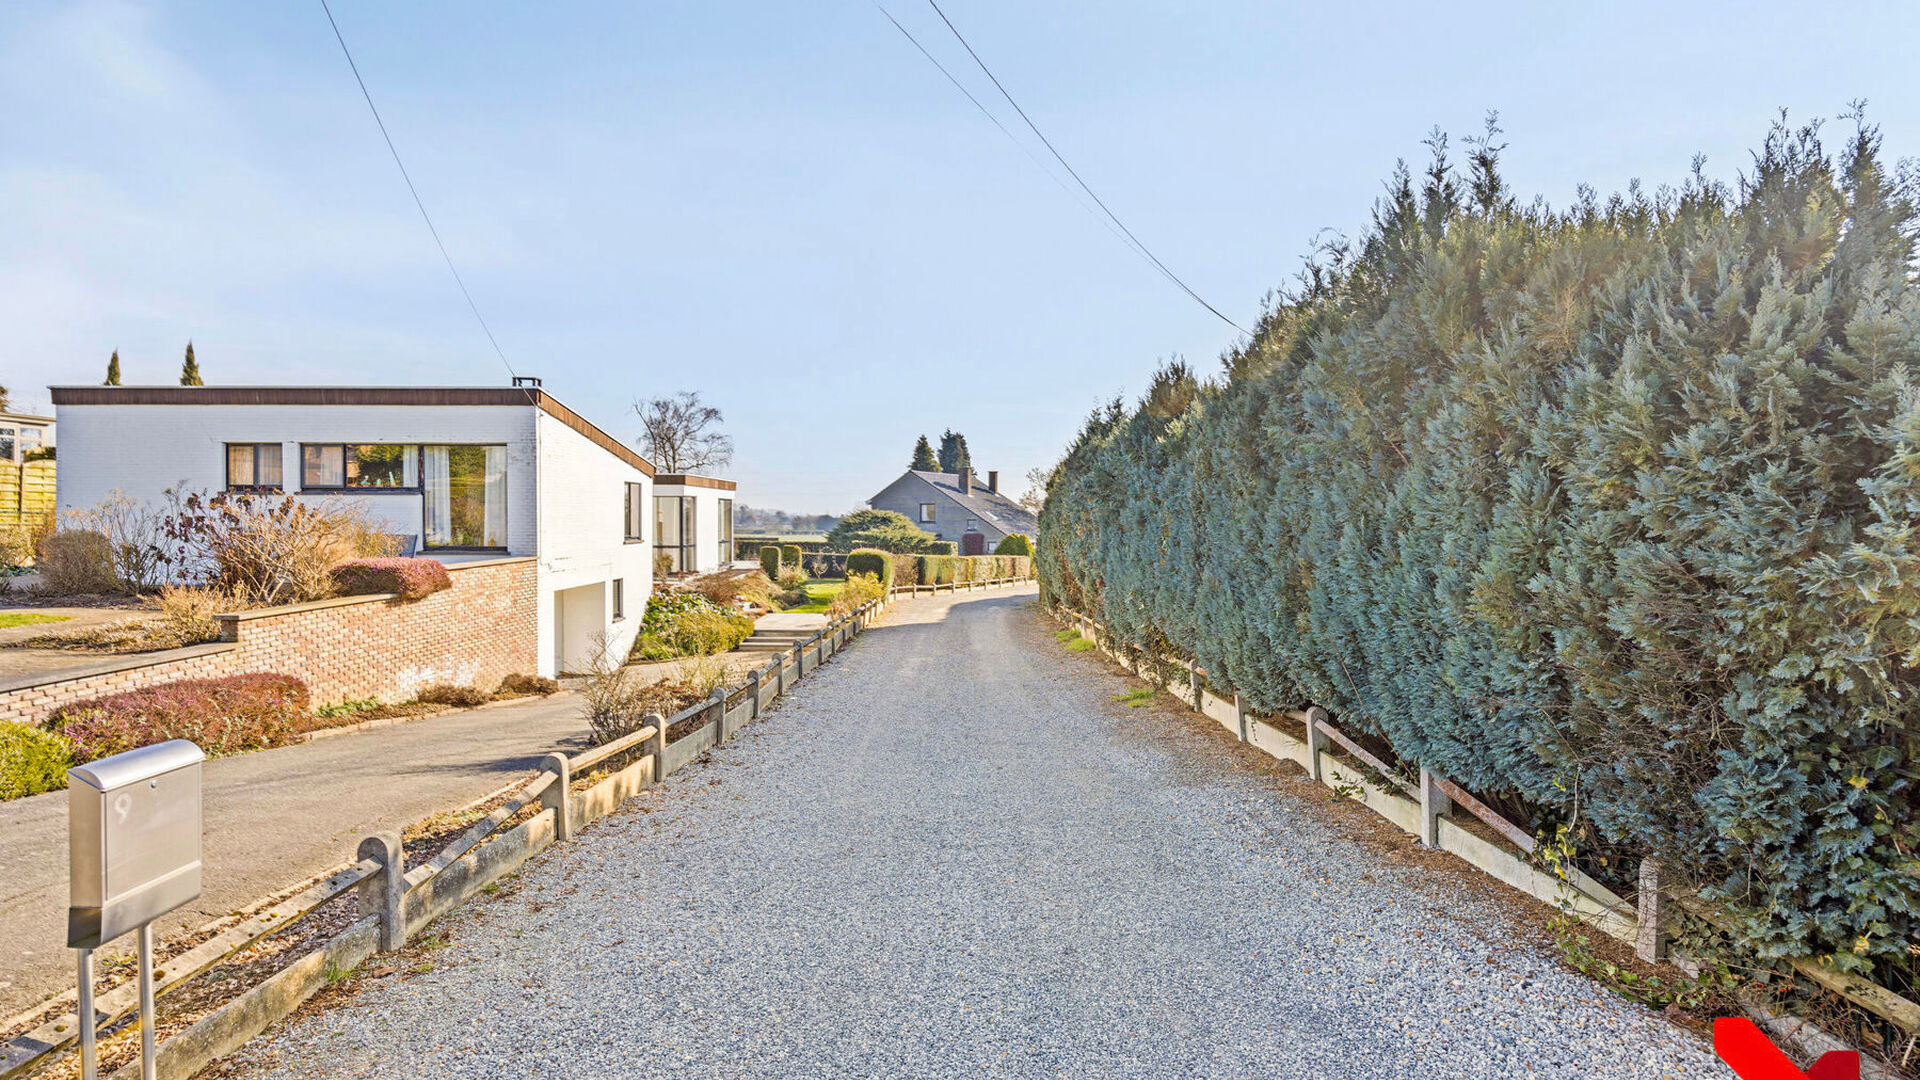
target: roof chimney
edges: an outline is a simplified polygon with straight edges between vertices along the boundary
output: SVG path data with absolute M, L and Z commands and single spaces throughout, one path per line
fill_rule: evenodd
M 989 492 L 998 494 L 998 471 L 990 470 L 987 475 L 988 476 L 987 485 Z
M 962 495 L 972 495 L 972 469 L 968 466 L 961 466 L 958 471 L 958 485 Z

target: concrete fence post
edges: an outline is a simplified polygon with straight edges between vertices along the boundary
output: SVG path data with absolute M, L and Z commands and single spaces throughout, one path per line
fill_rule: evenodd
M 1421 819 L 1421 843 L 1430 848 L 1439 849 L 1441 845 L 1438 830 L 1439 819 L 1451 813 L 1452 801 L 1441 788 L 1438 776 L 1422 766 L 1419 779 Z
M 1637 930 L 1635 948 L 1637 956 L 1648 963 L 1654 963 L 1666 959 L 1668 952 L 1668 901 L 1663 892 L 1662 867 L 1659 860 L 1650 857 L 1642 860 L 1639 866 Z
M 1236 691 L 1233 702 L 1239 737 L 1242 742 L 1247 742 L 1250 737 L 1250 730 L 1249 715 L 1242 696 Z
M 1310 774 L 1313 780 L 1320 781 L 1324 778 L 1321 762 L 1321 755 L 1326 746 L 1327 740 L 1319 725 L 1329 719 L 1329 714 L 1320 706 L 1312 706 L 1307 711 L 1305 724 L 1306 734 L 1306 748 Z
M 1196 712 L 1203 712 L 1203 700 L 1202 695 L 1203 691 L 1204 677 L 1200 669 L 1196 666 L 1190 668 L 1190 684 L 1193 706 Z
M 360 883 L 358 899 L 360 916 L 378 915 L 380 919 L 380 952 L 397 952 L 405 946 L 406 926 L 403 911 L 407 888 L 404 852 L 400 835 L 396 832 L 386 831 L 364 837 L 358 846 L 356 860 L 374 859 L 381 864 L 382 870 Z
M 783 696 L 787 689 L 785 653 L 777 654 L 774 664 L 776 671 L 777 692 L 776 697 Z
M 653 725 L 657 730 L 652 739 L 648 740 L 648 749 L 654 761 L 652 783 L 659 784 L 664 780 L 666 773 L 666 754 L 668 739 L 667 723 L 665 717 L 658 713 L 649 713 L 643 719 L 643 725 Z
M 550 753 L 542 761 L 539 771 L 556 773 L 556 780 L 541 793 L 542 809 L 551 808 L 555 810 L 555 839 L 562 842 L 572 839 L 572 822 L 569 810 L 571 774 L 570 762 L 566 755 L 558 753 Z
M 716 687 L 710 696 L 713 701 L 713 707 L 716 711 L 716 739 L 718 743 L 723 743 L 727 740 L 728 730 L 726 724 L 726 707 L 725 700 L 727 695 L 724 687 Z

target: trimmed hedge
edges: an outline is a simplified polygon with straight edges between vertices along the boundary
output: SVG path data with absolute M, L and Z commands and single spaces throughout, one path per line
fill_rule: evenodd
M 770 580 L 777 580 L 780 571 L 782 560 L 782 549 L 776 545 L 764 545 L 759 550 L 759 560 L 764 571 Z
M 1015 533 L 1005 537 L 997 544 L 992 553 L 997 556 L 1030 556 L 1034 554 L 1032 542 L 1026 535 Z
M 1878 133 L 1862 125 L 1835 162 L 1810 128 L 1775 125 L 1737 191 L 1701 178 L 1553 211 L 1504 190 L 1492 148 L 1477 149 L 1469 179 L 1439 161 L 1422 185 L 1399 172 L 1365 235 L 1279 300 L 1213 383 L 1169 364 L 1138 405 L 1097 408 L 1049 484 L 1037 546 L 1045 598 L 1095 616 L 1126 646 L 1183 650 L 1263 713 L 1318 702 L 1401 757 L 1457 780 L 1549 836 L 1563 826 L 1589 872 L 1621 883 L 1641 855 L 1654 855 L 1729 915 L 1743 946 L 1762 956 L 1813 956 L 1893 985 L 1914 985 L 1909 943 L 1920 931 L 1915 743 L 1920 707 L 1912 676 L 1920 641 L 1920 287 L 1912 277 L 1920 191 L 1878 161 Z
M 18 723 L 0 722 L 0 801 L 64 789 L 67 785 L 66 772 L 74 763 L 73 747 L 62 735 Z
M 434 559 L 413 557 L 349 559 L 332 567 L 329 573 L 336 590 L 342 595 L 396 594 L 400 599 L 415 600 L 452 587 L 450 575 L 445 565 Z
M 904 584 L 945 584 L 1031 577 L 1031 560 L 1023 557 L 1009 556 L 977 556 L 922 555 L 893 557 L 897 571 L 903 558 L 913 567 L 910 577 L 895 576 Z
M 288 674 L 257 673 L 217 678 L 182 680 L 63 706 L 51 714 L 43 726 L 70 741 L 78 764 L 175 738 L 192 740 L 211 757 L 288 745 L 303 734 L 310 710 L 309 690 L 302 681 Z
M 894 580 L 894 559 L 886 552 L 870 549 L 859 549 L 847 555 L 845 571 L 847 578 L 851 579 L 856 574 L 871 574 L 880 582 L 883 596 L 892 590 Z
M 781 545 L 780 552 L 782 564 L 804 571 L 802 548 L 797 545 Z

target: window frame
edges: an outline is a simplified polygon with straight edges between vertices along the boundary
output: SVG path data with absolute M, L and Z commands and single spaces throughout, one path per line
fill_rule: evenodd
M 936 523 L 936 504 L 931 502 L 921 502 L 919 506 L 919 523 Z
M 616 622 L 624 621 L 625 615 L 624 578 L 613 578 L 611 582 L 611 621 Z
M 462 448 L 501 448 L 506 454 L 504 478 L 511 487 L 512 458 L 510 445 L 502 442 L 462 442 L 437 441 L 415 444 L 355 444 L 360 445 L 416 445 L 421 455 L 419 464 L 420 486 L 417 493 L 421 500 L 420 535 L 419 552 L 473 553 L 504 554 L 511 552 L 512 505 L 510 492 L 505 495 L 502 511 L 507 517 L 503 528 L 502 543 L 497 545 L 439 545 L 429 543 L 427 525 L 426 451 L 431 447 Z M 344 491 L 361 491 L 366 489 L 348 488 Z M 369 489 L 377 491 L 394 489 Z
M 671 552 L 674 558 L 668 574 L 691 573 L 697 564 L 698 528 L 697 497 L 690 495 L 656 495 L 654 499 L 656 525 L 654 545 L 657 551 Z M 657 526 L 665 519 L 661 505 L 668 501 L 676 502 L 673 511 L 677 539 L 671 544 L 665 543 L 666 533 Z
M 223 442 L 223 471 L 226 482 L 224 489 L 231 492 L 252 493 L 271 493 L 276 494 L 285 492 L 285 456 L 283 443 L 270 441 Z M 260 470 L 260 449 L 271 446 L 279 455 L 281 480 L 278 484 L 259 484 Z M 247 447 L 251 452 L 250 460 L 253 482 L 244 484 L 234 483 L 232 453 L 235 447 Z
M 381 442 L 301 442 L 298 460 L 302 492 L 370 494 L 424 494 L 424 444 Z M 389 446 L 412 448 L 416 483 L 412 486 L 355 486 L 346 484 L 346 447 Z M 341 449 L 341 483 L 307 485 L 305 473 L 305 453 L 310 448 L 324 448 L 337 447 Z
M 719 562 L 725 564 L 734 560 L 734 539 L 735 533 L 733 517 L 734 500 L 730 498 L 717 499 L 718 507 L 718 539 Z
M 644 483 L 636 482 L 628 482 L 624 484 L 625 492 L 625 501 L 623 511 L 623 524 L 624 544 L 646 543 L 646 500 Z

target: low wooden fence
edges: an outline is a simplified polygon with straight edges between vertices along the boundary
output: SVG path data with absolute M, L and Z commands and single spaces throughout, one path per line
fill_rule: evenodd
M 1034 579 L 1028 578 L 1009 577 L 979 581 L 956 582 L 935 584 L 917 584 L 895 585 L 889 592 L 889 597 L 903 596 L 934 595 L 940 592 L 974 591 L 979 589 L 1024 583 Z
M 0 554 L 4 554 L 8 544 L 24 545 L 52 518 L 55 508 L 56 461 L 38 460 L 24 463 L 0 462 Z
M 1327 710 L 1316 706 L 1271 717 L 1254 716 L 1237 693 L 1225 699 L 1209 691 L 1205 670 L 1180 657 L 1150 657 L 1135 649 L 1116 648 L 1104 626 L 1082 614 L 1061 607 L 1055 610 L 1106 654 L 1146 678 L 1170 669 L 1187 672 L 1187 704 L 1249 744 L 1276 758 L 1295 761 L 1315 780 L 1344 793 L 1420 839 L 1427 847 L 1448 851 L 1478 869 L 1545 902 L 1562 907 L 1609 934 L 1633 945 L 1642 960 L 1667 959 L 1668 913 L 1673 904 L 1712 924 L 1722 923 L 1716 910 L 1696 897 L 1673 895 L 1662 886 L 1660 866 L 1651 858 L 1640 865 L 1636 902 L 1630 903 L 1577 869 L 1563 865 L 1550 873 L 1535 863 L 1536 839 L 1458 785 L 1429 771 L 1386 762 L 1336 726 Z M 1920 1005 L 1882 986 L 1807 956 L 1787 961 L 1810 980 L 1914 1036 L 1920 1036 Z M 1455 809 L 1467 811 L 1515 850 L 1466 829 L 1452 816 Z M 1296 738 L 1275 722 L 1283 719 L 1301 724 L 1304 737 Z M 1345 761 L 1331 750 L 1335 746 L 1351 758 Z
M 159 1045 L 157 1076 L 185 1080 L 301 1006 L 334 978 L 379 953 L 397 951 L 434 921 L 557 842 L 567 841 L 585 824 L 614 812 L 626 799 L 695 761 L 705 751 L 723 742 L 866 629 L 883 608 L 877 600 L 836 621 L 772 659 L 742 682 L 670 717 L 653 716 L 638 730 L 576 755 L 549 754 L 535 776 L 513 789 L 505 802 L 426 863 L 405 871 L 405 852 L 397 831 L 363 838 L 351 866 L 160 965 L 155 992 L 164 995 L 243 950 L 294 925 L 326 903 L 356 889 L 360 918 L 325 942 Z M 77 1014 L 67 1012 L 0 1047 L 0 1080 L 17 1077 L 77 1042 Z M 96 1026 L 102 1031 L 132 1015 L 138 1005 L 136 981 L 129 981 L 95 997 Z M 571 791 L 573 778 L 612 762 L 620 767 L 581 792 Z M 132 1080 L 141 1074 L 137 1059 L 114 1074 L 115 1080 Z M 668 733 L 691 722 L 698 724 L 670 742 Z M 536 803 L 538 811 L 507 827 Z

